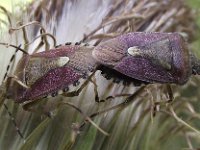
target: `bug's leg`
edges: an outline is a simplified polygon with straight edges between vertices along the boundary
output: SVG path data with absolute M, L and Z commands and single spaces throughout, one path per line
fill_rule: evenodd
M 15 119 L 12 114 L 9 110 L 7 105 L 4 103 L 6 102 L 4 102 L 7 97 L 9 83 L 10 83 L 13 78 L 15 82 L 16 81 L 19 84 L 25 86 L 23 87 L 27 87 L 27 86 L 23 84 L 20 80 L 17 79 L 17 77 L 8 76 L 8 73 L 10 69 L 10 67 L 13 67 L 13 64 L 12 63 L 15 59 L 16 54 L 19 50 L 25 54 L 29 54 L 26 51 L 20 48 L 21 47 L 21 43 L 18 47 L 14 45 L 5 43 L 0 43 L 0 44 L 10 46 L 16 48 L 15 52 L 12 56 L 7 67 L 6 72 L 3 78 L 2 84 L 0 86 L 0 108 L 3 105 L 6 110 L 6 111 L 10 117 L 10 118 L 12 121 L 13 125 L 14 125 L 17 132 L 21 138 L 25 141 L 25 139 L 16 122 Z M 7 76 L 7 80 L 6 78 Z
M 86 80 L 80 87 L 80 88 L 74 91 L 69 92 L 61 94 L 64 96 L 67 97 L 71 97 L 78 96 L 82 90 L 86 87 L 89 82 L 89 80 Z
M 0 103 L 0 107 L 3 103 L 3 105 L 6 110 L 6 111 L 8 114 L 16 130 L 19 135 L 24 141 L 25 143 L 25 139 L 16 122 L 15 119 L 12 114 L 9 110 L 8 107 L 4 102 L 4 101 L 7 97 L 7 95 L 6 95 L 8 83 L 12 82 L 10 81 L 13 80 L 24 87 L 24 86 L 27 87 L 26 85 L 25 85 L 19 80 L 15 77 L 8 76 L 6 83 L 5 82 L 2 84 L 5 84 L 1 86 L 3 87 L 0 87 L 1 88 L 3 88 L 4 90 L 1 94 L 0 92 L 1 96 L 2 99 L 4 99 L 0 101 L 1 105 Z M 1 92 L 1 89 L 0 90 Z
M 96 83 L 96 79 L 91 79 L 90 81 L 93 83 L 94 87 L 95 98 L 95 102 L 99 103 L 102 102 L 107 102 L 105 101 L 110 100 L 120 97 L 125 97 L 133 95 L 131 94 L 118 94 L 106 97 L 106 99 L 100 99 L 98 95 L 98 89 L 97 91 L 98 87 Z
M 86 80 L 79 88 L 78 90 L 77 88 L 77 90 L 65 93 L 61 94 L 66 97 L 71 97 L 78 96 L 82 90 L 86 87 L 91 80 L 91 78 L 95 75 L 96 71 L 96 69 Z
M 120 94 L 115 94 L 108 96 L 104 99 L 99 100 L 98 102 L 105 102 L 109 100 L 110 101 L 117 98 L 124 97 L 128 97 L 132 95 L 133 94 L 127 93 L 122 93 Z M 122 91 L 124 90 L 123 88 Z M 125 87 L 124 86 L 124 88 L 125 88 Z
M 133 94 L 127 98 L 126 98 L 124 102 L 121 103 L 111 107 L 104 110 L 100 111 L 94 113 L 89 116 L 91 119 L 97 116 L 105 113 L 112 110 L 122 108 L 127 107 L 129 103 L 133 102 L 139 95 L 145 91 L 144 88 L 145 90 L 146 86 L 147 85 L 143 86 L 139 89 Z M 87 120 L 85 120 L 80 126 L 80 128 L 84 127 L 84 126 L 87 122 Z
M 98 89 L 97 91 L 98 87 L 98 85 L 97 87 L 95 76 L 93 80 L 91 77 L 90 81 L 93 83 L 94 87 L 95 98 L 95 102 L 99 102 L 97 103 L 102 102 L 104 102 L 104 100 L 100 100 L 99 96 L 98 95 Z
M 67 105 L 73 108 L 74 109 L 83 116 L 84 119 L 86 120 L 98 130 L 102 133 L 107 136 L 109 136 L 109 134 L 98 126 L 95 122 L 91 121 L 93 120 L 79 108 L 73 104 L 68 102 L 64 102 L 66 103 L 61 103 L 59 104 L 63 106 L 64 105 L 62 104 Z M 76 137 L 77 139 L 78 134 L 80 134 L 80 123 L 76 122 L 78 123 L 72 123 L 71 127 L 72 131 L 70 138 L 70 140 L 66 144 L 64 148 L 65 149 L 67 150 L 72 148 L 75 142 L 76 142 Z
M 96 100 L 95 98 L 95 100 L 96 102 L 105 102 L 109 100 L 112 100 L 116 98 L 120 98 L 120 97 L 128 97 L 131 96 L 132 94 L 129 93 L 124 93 L 124 94 L 115 94 L 115 95 L 112 95 L 105 98 L 105 99 L 102 99 L 100 100 L 98 99 Z M 98 100 L 98 101 L 97 100 Z
M 0 100 L 0 107 L 3 103 L 3 105 L 6 110 L 6 111 L 8 114 L 10 118 L 10 119 L 12 122 L 16 130 L 19 135 L 24 141 L 25 143 L 25 139 L 17 124 L 15 119 L 12 114 L 9 110 L 7 105 L 4 103 L 6 102 L 4 102 L 7 97 L 6 92 L 6 85 L 4 86 L 1 85 L 0 90 L 0 97 L 1 95 Z M 1 88 L 3 88 L 4 91 L 3 92 Z M 12 79 L 11 77 L 10 79 Z
M 9 110 L 7 105 L 5 104 L 4 103 L 4 107 L 9 115 L 14 125 L 17 132 L 24 141 L 25 143 L 25 139 L 17 124 L 15 120 L 15 119 L 12 114 Z
M 7 79 L 8 86 L 9 84 L 12 80 L 19 84 L 21 86 L 27 89 L 30 88 L 30 87 L 25 84 L 20 80 L 19 80 L 17 76 L 13 75 L 9 75 Z
M 84 118 L 86 120 L 89 122 L 101 132 L 105 135 L 107 135 L 108 137 L 109 134 L 103 130 L 96 124 L 92 121 L 92 119 L 88 116 L 79 108 L 73 104 L 68 102 L 63 102 L 65 103 L 60 103 L 62 106 L 64 104 L 69 106 L 73 108 L 81 114 Z
M 51 118 L 51 112 L 49 111 L 44 111 L 44 107 L 39 107 L 37 106 L 42 106 L 44 105 L 39 105 L 40 103 L 45 102 L 46 102 L 46 99 L 48 98 L 42 98 L 40 99 L 39 99 L 32 101 L 25 103 L 27 104 L 22 105 L 22 107 L 25 111 L 34 112 L 35 113 L 44 115 L 50 118 Z M 38 107 L 35 107 L 36 106 Z
M 107 102 L 105 101 L 110 100 L 120 97 L 127 97 L 133 95 L 131 94 L 124 93 L 122 94 L 117 94 L 108 96 L 104 99 L 100 99 L 98 95 L 98 89 L 97 91 L 98 85 L 97 87 L 95 76 L 89 80 L 93 83 L 94 87 L 95 98 L 95 102 L 99 102 L 97 103 L 102 102 Z

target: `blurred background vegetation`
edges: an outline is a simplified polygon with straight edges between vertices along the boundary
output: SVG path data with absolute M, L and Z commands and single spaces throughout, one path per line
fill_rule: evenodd
M 22 109 L 21 105 L 17 104 L 10 100 L 5 101 L 24 137 L 24 140 L 18 134 L 5 108 L 0 107 L 0 149 L 6 150 L 13 149 L 21 149 L 28 150 L 32 149 L 53 150 L 57 149 L 94 150 L 114 149 L 118 150 L 177 150 L 181 149 L 196 150 L 200 148 L 200 137 L 197 133 L 177 122 L 172 115 L 167 105 L 161 106 L 160 110 L 153 119 L 151 118 L 152 104 L 156 101 L 166 101 L 168 96 L 167 89 L 168 85 L 163 85 L 157 84 L 148 86 L 137 95 L 132 103 L 123 106 L 118 109 L 107 112 L 94 118 L 94 122 L 98 124 L 101 128 L 111 135 L 107 136 L 101 133 L 93 126 L 88 123 L 79 131 L 75 126 L 83 122 L 85 118 L 72 108 L 64 104 L 60 108 L 55 107 L 58 102 L 71 102 L 82 110 L 88 115 L 92 114 L 123 102 L 124 98 L 120 98 L 100 104 L 95 103 L 93 98 L 93 84 L 89 85 L 77 98 L 66 98 L 61 96 L 43 101 L 35 107 L 44 112 L 51 112 L 51 119 L 42 113 L 27 112 Z M 37 20 L 43 25 L 47 32 L 54 35 L 58 44 L 64 43 L 68 41 L 79 41 L 83 39 L 87 42 L 97 45 L 100 41 L 114 37 L 125 32 L 146 31 L 173 32 L 180 32 L 185 34 L 188 40 L 189 46 L 200 58 L 200 0 L 168 0 L 164 1 L 152 0 L 130 0 L 122 1 L 118 0 L 102 1 L 92 1 L 77 0 L 73 1 L 69 0 L 50 0 L 34 1 L 29 4 L 22 0 L 16 7 L 17 1 L 0 0 L 0 5 L 5 7 L 11 14 L 12 26 L 6 25 L 1 26 L 1 37 L 0 41 L 8 41 L 17 45 L 24 42 L 22 30 L 17 31 L 10 35 L 7 28 L 15 27 L 19 26 L 19 21 L 25 24 L 31 21 Z M 186 85 L 182 86 L 172 85 L 172 87 L 175 99 L 172 105 L 178 116 L 191 125 L 200 130 L 200 87 L 200 77 L 193 77 Z M 96 80 L 100 96 L 104 98 L 115 93 L 127 92 L 132 93 L 140 88 L 128 87 L 124 88 L 122 84 L 118 85 L 106 80 L 97 71 Z M 0 53 L 1 73 L 1 80 L 5 73 L 6 68 L 13 53 L 12 48 L 0 47 L 3 51 Z M 30 41 L 39 34 L 39 28 L 34 25 L 26 28 L 27 34 Z M 29 52 L 37 46 L 37 40 L 34 45 L 27 48 Z M 1 13 L 0 17 L 6 20 L 5 14 Z M 20 53 L 16 58 L 16 62 L 20 57 Z M 14 65 L 10 72 L 14 73 Z M 132 19 L 129 15 L 133 15 Z M 141 14 L 145 19 L 141 18 Z
M 189 0 L 187 2 L 190 7 L 195 10 L 197 10 L 197 13 L 195 17 L 195 21 L 198 27 L 200 28 L 200 1 L 196 0 L 193 0 L 189 1 Z M 194 41 L 193 46 L 193 48 L 198 56 L 200 56 L 200 50 L 199 52 L 200 42 L 200 35 L 198 30 L 196 34 L 197 39 L 198 40 Z

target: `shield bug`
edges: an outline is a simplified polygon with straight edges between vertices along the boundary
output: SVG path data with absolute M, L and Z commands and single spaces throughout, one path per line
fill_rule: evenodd
M 92 56 L 92 51 L 94 47 L 87 44 L 78 42 L 74 43 L 69 42 L 64 45 L 60 45 L 50 50 L 37 53 L 29 54 L 25 51 L 19 47 L 12 45 L 11 46 L 17 48 L 16 52 L 19 50 L 24 53 L 22 57 L 19 61 L 16 68 L 14 75 L 9 75 L 5 74 L 4 78 L 5 82 L 0 86 L 0 93 L 2 97 L 14 100 L 15 102 L 20 103 L 27 102 L 23 107 L 24 109 L 29 110 L 33 110 L 28 108 L 35 100 L 39 100 L 45 98 L 49 96 L 54 97 L 59 94 L 63 94 L 69 97 L 78 96 L 81 91 L 87 84 L 90 80 L 90 78 L 94 75 L 97 64 L 96 60 Z M 106 135 L 109 135 L 100 128 L 85 114 L 76 106 L 67 102 L 62 104 L 65 104 L 72 107 L 85 117 L 85 118 L 101 132 Z M 16 122 L 9 111 L 7 106 L 5 103 L 4 106 L 12 120 L 14 124 L 19 135 L 24 139 L 23 135 L 17 126 Z M 84 82 L 79 89 L 74 91 L 70 91 L 70 86 L 77 86 L 80 82 L 83 78 Z M 14 54 L 10 61 L 10 62 L 14 59 Z M 9 67 L 7 67 L 8 72 Z M 0 43 L 4 45 L 6 44 Z M 98 95 L 95 96 L 98 97 Z M 3 101 L 0 102 L 3 103 Z
M 194 55 L 189 52 L 187 45 L 184 39 L 180 34 L 176 33 L 152 33 L 137 32 L 133 33 L 129 33 L 101 43 L 95 47 L 92 54 L 95 59 L 101 64 L 105 67 L 115 71 L 119 73 L 118 75 L 122 74 L 129 78 L 149 83 L 155 83 L 153 82 L 162 83 L 169 83 L 182 84 L 186 83 L 191 75 L 200 73 L 200 62 Z M 106 69 L 100 69 L 104 71 Z
M 91 56 L 93 47 L 79 43 L 72 44 L 67 42 L 66 44 L 47 51 L 36 53 L 30 55 L 25 53 L 18 63 L 16 70 L 13 76 L 8 77 L 6 85 L 7 89 L 6 98 L 12 99 L 16 102 L 21 103 L 27 101 L 32 101 L 40 99 L 49 96 L 55 96 L 64 92 L 68 92 L 71 86 L 77 86 L 80 82 L 81 79 L 86 79 L 90 77 L 97 65 L 96 60 Z M 80 93 L 79 89 L 78 91 L 70 92 L 68 96 L 76 96 Z M 85 86 L 85 84 L 82 85 Z

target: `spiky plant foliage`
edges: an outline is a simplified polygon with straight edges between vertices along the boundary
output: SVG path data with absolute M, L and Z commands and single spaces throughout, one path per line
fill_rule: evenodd
M 175 150 L 183 148 L 188 149 L 200 148 L 200 137 L 199 132 L 191 129 L 178 119 L 176 115 L 195 128 L 199 128 L 199 110 L 198 99 L 200 91 L 198 87 L 200 81 L 196 78 L 192 78 L 185 86 L 172 85 L 173 102 L 169 103 L 167 102 L 172 96 L 169 85 L 153 84 L 139 87 L 129 86 L 125 86 L 121 83 L 117 84 L 105 79 L 98 71 L 93 79 L 98 86 L 98 93 L 102 100 L 109 96 L 114 96 L 121 93 L 132 94 L 129 98 L 123 97 L 117 98 L 101 103 L 95 103 L 93 84 L 89 83 L 87 87 L 77 97 L 69 98 L 62 96 L 42 100 L 33 106 L 34 112 L 24 111 L 21 105 L 5 98 L 0 101 L 8 105 L 8 109 L 15 119 L 19 128 L 23 135 L 23 139 L 19 136 L 3 104 L 1 105 L 0 114 L 0 149 L 39 149 L 45 150 L 64 149 L 86 150 L 93 149 L 117 149 L 121 150 L 150 149 L 156 150 L 163 149 L 171 149 Z M 51 33 L 55 38 L 58 45 L 70 41 L 82 41 L 97 45 L 100 42 L 124 33 L 140 31 L 155 32 L 181 32 L 191 42 L 196 32 L 194 24 L 194 11 L 187 7 L 184 0 L 168 0 L 164 1 L 150 0 L 109 0 L 105 1 L 65 0 L 44 0 L 42 1 L 36 1 L 22 9 L 25 6 L 18 6 L 16 12 L 6 13 L 11 22 L 7 25 L 10 32 L 4 32 L 1 38 L 1 42 L 7 42 L 16 45 L 22 44 L 22 47 L 30 53 L 40 45 L 39 50 L 45 50 L 53 46 L 52 39 L 48 36 L 44 36 L 36 40 L 31 44 L 27 45 L 40 34 L 41 26 L 33 25 L 17 30 L 13 29 L 30 22 L 35 21 L 39 21 L 47 33 Z M 3 78 L 12 53 L 14 52 L 13 48 L 1 47 L 2 51 L 0 55 L 1 59 L 1 80 Z M 96 127 L 89 122 L 85 122 L 85 119 L 92 119 L 100 128 Z M 9 70 L 9 74 L 14 74 L 15 64 Z M 17 52 L 15 62 L 20 58 L 21 54 Z M 101 129 L 110 134 L 108 136 L 99 131 Z M 158 102 L 159 109 L 154 109 Z M 45 40 L 50 44 L 45 45 Z M 5 89 L 1 87 L 1 92 Z M 92 114 L 91 118 L 87 118 Z

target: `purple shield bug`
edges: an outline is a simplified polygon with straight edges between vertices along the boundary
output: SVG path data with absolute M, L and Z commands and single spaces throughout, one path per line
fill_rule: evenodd
M 7 97 L 14 100 L 16 102 L 21 103 L 27 101 L 32 101 L 46 97 L 50 95 L 54 97 L 58 94 L 62 94 L 64 92 L 68 92 L 70 85 L 75 86 L 79 84 L 81 78 L 85 79 L 90 77 L 97 65 L 96 60 L 92 57 L 92 52 L 93 46 L 89 46 L 86 44 L 78 42 L 74 44 L 68 43 L 62 46 L 59 46 L 54 49 L 29 55 L 25 53 L 18 63 L 14 76 L 11 77 L 10 80 L 7 80 Z M 78 96 L 76 92 L 70 95 L 74 96 Z
M 186 83 L 191 75 L 200 73 L 200 61 L 192 54 L 189 51 L 186 43 L 181 35 L 177 33 L 152 33 L 137 32 L 133 33 L 129 33 L 101 43 L 94 48 L 92 55 L 98 62 L 104 66 L 103 68 L 109 68 L 117 72 L 130 78 L 149 83 L 157 82 L 158 83 L 171 83 L 182 84 Z M 106 69 L 102 69 L 103 71 Z
M 92 56 L 92 51 L 95 46 L 91 46 L 86 43 L 82 43 L 78 42 L 74 43 L 69 42 L 64 45 L 60 45 L 50 50 L 32 54 L 29 54 L 24 50 L 19 47 L 9 44 L 9 45 L 17 49 L 15 53 L 19 50 L 23 52 L 24 54 L 18 63 L 14 75 L 10 76 L 6 73 L 2 84 L 0 87 L 0 104 L 3 104 L 5 98 L 11 99 L 18 103 L 28 102 L 23 105 L 24 109 L 32 111 L 29 107 L 35 100 L 39 100 L 48 96 L 54 97 L 58 94 L 63 94 L 68 97 L 77 96 L 81 91 L 85 87 L 89 81 L 94 82 L 90 79 L 94 74 L 98 64 L 96 60 Z M 106 135 L 109 134 L 100 128 L 85 114 L 76 106 L 70 103 L 66 102 L 62 103 L 72 107 L 80 113 L 101 132 Z M 4 102 L 4 106 L 12 120 L 14 124 L 19 135 L 24 139 L 23 135 L 17 126 L 16 122 L 9 111 L 7 106 Z M 71 86 L 77 86 L 80 82 L 81 78 L 85 81 L 78 90 L 73 91 L 69 91 Z M 97 90 L 95 92 L 95 100 L 99 101 L 98 100 Z M 11 63 L 15 56 L 14 54 L 9 63 Z M 4 45 L 8 45 L 4 43 L 0 43 L 0 44 Z M 7 71 L 10 69 L 8 64 Z

